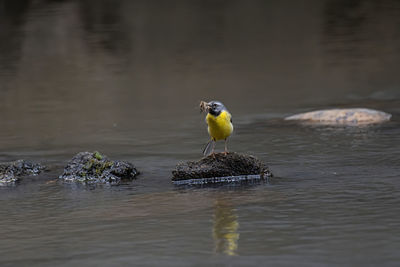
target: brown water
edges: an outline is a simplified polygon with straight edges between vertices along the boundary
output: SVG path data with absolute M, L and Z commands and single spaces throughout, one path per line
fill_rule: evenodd
M 25 179 L 17 185 L 0 187 L 0 266 L 82 266 L 138 265 L 143 266 L 263 265 L 306 266 L 314 265 L 381 266 L 398 266 L 400 259 L 400 75 L 400 1 L 73 1 L 0 1 L 0 162 L 22 158 L 45 163 L 51 171 L 37 177 Z M 267 162 L 275 176 L 270 182 L 216 187 L 175 187 L 170 183 L 171 171 L 177 162 L 201 157 L 201 151 L 208 138 L 203 117 L 197 107 L 199 101 L 214 99 L 224 102 L 233 115 L 235 131 L 230 141 L 230 150 L 253 154 Z M 112 158 L 131 161 L 143 172 L 136 181 L 118 186 L 91 186 L 64 183 L 57 179 L 67 161 L 78 151 L 98 150 Z M 379 109 L 394 115 L 392 121 L 381 125 L 353 127 L 304 126 L 283 121 L 285 116 L 299 112 L 330 107 L 363 107 Z

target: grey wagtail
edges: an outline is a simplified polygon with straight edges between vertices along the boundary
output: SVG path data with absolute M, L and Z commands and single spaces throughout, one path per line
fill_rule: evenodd
M 208 112 L 205 120 L 208 126 L 208 132 L 211 138 L 211 139 L 207 144 L 203 151 L 204 157 L 214 153 L 215 142 L 219 140 L 225 140 L 225 154 L 228 153 L 227 144 L 227 139 L 231 134 L 233 132 L 232 117 L 231 115 L 222 103 L 218 101 L 214 101 L 208 102 L 200 101 L 200 107 L 201 111 Z

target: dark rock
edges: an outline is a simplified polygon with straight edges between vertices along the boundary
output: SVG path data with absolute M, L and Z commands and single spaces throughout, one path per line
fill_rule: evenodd
M 98 152 L 90 153 L 92 152 L 80 152 L 72 158 L 68 164 L 64 169 L 64 173 L 59 178 L 69 181 L 92 183 L 105 183 L 118 184 L 124 179 L 132 179 L 139 174 L 136 168 L 131 163 L 123 161 L 112 161 Z
M 22 160 L 18 160 L 16 161 L 10 162 L 0 163 L 0 184 L 3 183 L 10 183 L 18 181 L 22 176 L 34 176 L 38 175 L 41 171 L 45 169 L 45 167 L 28 161 Z
M 250 177 L 255 178 L 255 177 L 262 178 L 266 178 L 272 175 L 267 166 L 262 162 L 253 156 L 235 153 L 230 153 L 226 154 L 220 153 L 208 156 L 198 161 L 191 161 L 178 164 L 173 172 L 172 171 L 173 176 L 172 180 L 177 184 L 183 184 L 177 181 L 190 180 L 194 180 L 186 183 L 188 184 L 195 183 L 197 179 L 200 183 L 233 181 L 246 180 Z

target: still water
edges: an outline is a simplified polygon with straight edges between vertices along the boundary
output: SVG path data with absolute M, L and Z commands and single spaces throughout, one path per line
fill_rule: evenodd
M 398 266 L 400 259 L 400 75 L 400 1 L 393 1 L 59 1 L 0 1 L 0 162 L 22 158 L 45 163 L 51 170 L 37 177 L 25 179 L 17 185 L 0 187 L 0 266 L 7 266 L 98 266 L 133 265 L 148 266 L 259 265 L 308 266 L 312 265 L 383 266 Z M 177 162 L 198 159 L 208 138 L 203 116 L 198 111 L 199 100 L 221 100 L 232 113 L 235 131 L 230 141 L 230 150 L 254 155 L 267 162 L 275 176 L 267 182 L 215 187 L 175 187 L 170 183 L 171 171 Z M 98 150 L 112 158 L 131 161 L 142 173 L 137 180 L 117 186 L 91 186 L 64 183 L 57 179 L 67 161 L 77 152 Z M 356 127 L 307 126 L 283 121 L 285 116 L 300 112 L 331 107 L 363 107 L 379 109 L 392 114 L 392 121 L 379 125 Z

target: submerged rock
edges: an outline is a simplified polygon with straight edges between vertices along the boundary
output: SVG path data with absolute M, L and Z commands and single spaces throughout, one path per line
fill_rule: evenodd
M 0 163 L 0 184 L 5 183 L 12 183 L 17 181 L 23 176 L 34 176 L 38 175 L 41 171 L 45 169 L 45 167 L 38 164 L 23 160 L 16 160 L 18 161 Z
M 77 182 L 98 183 L 107 183 L 118 184 L 124 179 L 132 179 L 139 174 L 136 168 L 131 163 L 123 161 L 112 161 L 98 152 L 80 152 L 72 158 L 64 169 L 64 173 L 59 178 L 69 181 Z
M 337 109 L 321 110 L 310 112 L 303 113 L 287 117 L 285 120 L 295 120 L 306 121 L 312 123 L 328 124 L 351 125 L 361 125 L 379 123 L 389 121 L 391 117 L 391 114 L 371 109 L 361 108 L 351 108 L 349 109 Z
M 208 156 L 198 161 L 190 161 L 178 164 L 172 174 L 173 175 L 172 180 L 175 184 L 198 184 L 222 182 L 227 182 L 258 179 L 270 177 L 272 175 L 267 166 L 262 162 L 253 156 L 231 152 L 227 154 L 221 153 Z

